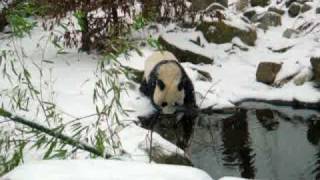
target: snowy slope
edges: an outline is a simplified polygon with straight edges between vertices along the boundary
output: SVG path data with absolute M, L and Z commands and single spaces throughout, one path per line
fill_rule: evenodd
M 61 161 L 57 160 L 55 161 L 42 161 L 26 164 L 17 168 L 0 179 L 3 180 L 71 180 L 135 180 L 206 180 L 212 180 L 210 176 L 203 171 L 191 167 L 183 166 L 175 166 L 154 164 L 150 164 L 135 162 L 127 162 L 107 160 L 69 160 Z

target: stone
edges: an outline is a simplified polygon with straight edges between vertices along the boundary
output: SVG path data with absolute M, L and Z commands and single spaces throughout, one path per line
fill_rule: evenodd
M 208 42 L 213 43 L 221 44 L 231 42 L 234 37 L 238 37 L 239 38 L 246 44 L 252 46 L 254 46 L 257 38 L 257 34 L 255 30 L 252 28 L 248 28 L 248 30 L 244 30 L 233 26 L 226 23 L 222 20 L 221 21 L 207 22 L 203 22 L 199 25 L 197 26 L 196 30 L 197 30 L 201 31 Z
M 270 11 L 266 12 L 262 15 L 263 16 L 259 15 L 259 18 L 254 18 L 258 23 L 259 21 L 262 26 L 262 27 L 266 27 L 273 26 L 273 27 L 280 26 L 282 24 L 281 20 L 281 15 L 278 14 L 274 12 L 268 12 Z
M 314 80 L 319 83 L 320 81 L 320 57 L 312 57 L 310 60 L 312 67 L 314 75 Z
M 256 73 L 256 78 L 258 82 L 261 82 L 269 85 L 273 84 L 274 81 L 276 77 L 282 66 L 282 64 L 279 64 L 271 62 L 261 62 L 258 66 Z
M 194 11 L 204 10 L 210 5 L 214 3 L 218 3 L 226 7 L 228 7 L 228 0 L 191 0 L 191 9 L 196 10 Z
M 269 6 L 268 11 L 273 12 L 274 12 L 280 15 L 284 15 L 285 13 L 285 11 L 281 9 L 274 7 L 270 7 Z
M 288 11 L 290 17 L 294 17 L 298 16 L 301 10 L 301 5 L 299 3 L 295 3 L 295 2 L 291 4 Z
M 317 8 L 316 9 L 316 14 L 320 14 L 320 7 L 319 7 Z
M 5 16 L 3 12 L 0 12 L 0 32 L 2 32 L 8 24 L 7 19 L 6 20 Z
M 255 10 L 250 10 L 245 12 L 244 11 L 243 16 L 245 16 L 247 19 L 252 20 L 253 17 L 257 14 Z
M 270 1 L 271 0 L 251 0 L 251 6 L 256 7 L 254 6 L 259 6 L 264 7 L 268 5 L 269 5 Z
M 211 64 L 215 61 L 213 59 L 197 53 L 187 50 L 185 50 L 174 45 L 161 36 L 158 39 L 159 43 L 163 46 L 163 48 L 173 53 L 177 58 L 181 62 L 189 62 L 195 64 Z
M 282 36 L 289 39 L 292 38 L 296 38 L 299 34 L 300 32 L 298 30 L 289 28 L 284 31 Z
M 236 7 L 237 11 L 241 11 L 242 12 L 247 8 L 249 7 L 249 0 L 240 0 L 236 2 Z
M 285 4 L 287 8 L 293 3 L 297 1 L 298 0 L 286 0 Z
M 312 9 L 312 6 L 308 5 L 309 4 L 304 4 L 301 8 L 301 12 L 304 13 Z

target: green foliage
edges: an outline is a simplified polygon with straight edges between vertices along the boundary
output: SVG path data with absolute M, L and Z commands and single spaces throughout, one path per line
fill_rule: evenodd
M 86 13 L 83 11 L 79 10 L 75 12 L 74 15 L 74 16 L 77 20 L 79 27 L 80 25 L 81 32 L 83 32 L 87 31 Z
M 28 17 L 35 15 L 43 14 L 45 12 L 45 8 L 36 6 L 32 1 L 28 1 L 19 3 L 14 7 L 12 7 L 6 10 L 6 18 L 12 29 L 14 35 L 21 38 L 22 37 L 26 34 L 30 34 L 30 31 L 38 24 L 34 21 L 33 21 L 29 18 Z

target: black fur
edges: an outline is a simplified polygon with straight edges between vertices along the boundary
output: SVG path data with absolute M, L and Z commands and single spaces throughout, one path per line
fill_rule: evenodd
M 156 65 L 152 71 L 150 73 L 148 82 L 144 79 L 140 87 L 140 91 L 150 98 L 151 99 L 154 106 L 159 110 L 162 108 L 160 107 L 154 103 L 153 99 L 153 95 L 155 90 L 158 79 L 158 73 L 157 75 L 158 70 L 161 65 L 169 63 L 173 63 L 177 64 L 180 69 L 182 73 L 182 78 L 178 88 L 180 90 L 184 89 L 185 93 L 184 104 L 184 106 L 192 108 L 195 108 L 196 106 L 194 89 L 193 85 L 190 79 L 183 68 L 177 61 L 171 60 L 165 60 Z

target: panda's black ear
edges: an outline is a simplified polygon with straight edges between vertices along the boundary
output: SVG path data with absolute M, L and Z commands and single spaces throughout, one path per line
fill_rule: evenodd
M 159 85 L 160 90 L 164 90 L 165 86 L 165 85 L 162 80 L 158 79 L 157 81 L 158 87 Z
M 178 91 L 181 91 L 184 87 L 184 81 L 181 81 L 178 85 Z

